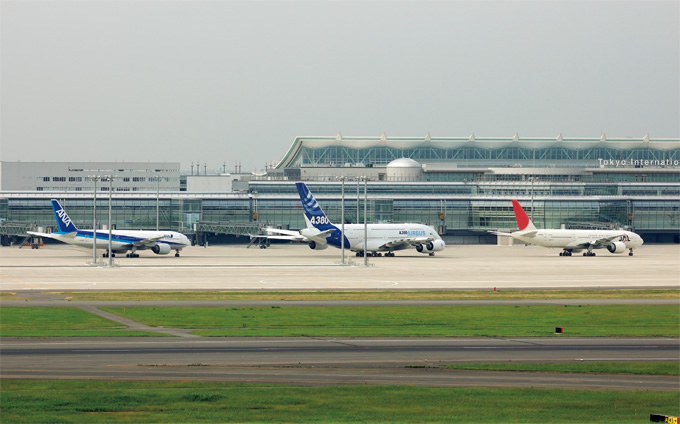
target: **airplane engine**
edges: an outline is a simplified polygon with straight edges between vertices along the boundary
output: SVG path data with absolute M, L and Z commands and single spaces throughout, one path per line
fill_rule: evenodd
M 442 240 L 433 240 L 435 241 L 428 242 L 424 247 L 424 249 L 418 250 L 419 252 L 423 253 L 427 253 L 439 251 L 443 250 L 445 247 L 445 242 Z
M 171 250 L 171 249 L 170 245 L 163 243 L 156 243 L 151 249 L 155 254 L 164 255 L 169 254 Z
M 322 243 L 314 241 L 310 241 L 308 245 L 309 245 L 310 249 L 315 250 L 322 250 L 327 248 L 329 246 L 325 243 Z
M 607 250 L 611 253 L 620 254 L 624 253 L 626 249 L 626 245 L 622 242 L 613 242 L 607 245 Z
M 423 245 L 421 244 L 417 244 L 415 247 L 417 251 L 417 252 L 422 253 L 423 253 Z

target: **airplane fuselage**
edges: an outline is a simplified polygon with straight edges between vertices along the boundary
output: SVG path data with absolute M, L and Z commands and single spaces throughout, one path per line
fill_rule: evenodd
M 173 250 L 179 250 L 191 244 L 188 238 L 182 234 L 171 231 L 147 231 L 141 230 L 137 231 L 111 230 L 111 242 L 113 253 L 123 253 L 129 250 L 130 245 L 143 240 L 156 239 L 156 243 L 166 244 Z M 93 232 L 90 230 L 79 230 L 75 233 L 53 233 L 51 238 L 79 247 L 91 249 L 93 242 Z M 109 241 L 109 231 L 96 231 L 96 247 L 99 249 L 108 249 Z M 137 246 L 135 250 L 145 250 L 151 247 L 143 246 Z
M 642 238 L 637 234 L 629 231 L 607 230 L 556 230 L 544 229 L 531 232 L 519 231 L 512 233 L 512 238 L 528 243 L 546 247 L 568 249 L 572 249 L 577 252 L 584 249 L 580 246 L 584 244 L 599 240 L 616 236 L 621 236 L 612 240 L 612 242 L 619 242 L 624 244 L 627 249 L 640 247 L 643 243 Z
M 367 224 L 368 235 L 366 249 L 364 246 L 364 224 L 345 224 L 344 228 L 345 236 L 345 248 L 355 252 L 366 251 L 372 252 L 379 251 L 389 251 L 402 250 L 411 247 L 405 244 L 395 244 L 391 248 L 390 243 L 398 242 L 402 240 L 420 237 L 424 239 L 429 238 L 440 239 L 440 237 L 432 227 L 420 224 Z M 340 248 L 341 244 L 340 233 L 343 226 L 335 224 L 338 230 L 331 234 L 327 239 L 329 245 Z

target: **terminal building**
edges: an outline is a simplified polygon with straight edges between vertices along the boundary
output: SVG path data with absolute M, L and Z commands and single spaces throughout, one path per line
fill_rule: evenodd
M 0 191 L 20 191 L 71 192 L 92 191 L 94 186 L 94 179 L 100 181 L 110 176 L 116 181 L 114 191 L 118 192 L 157 191 L 177 191 L 180 187 L 180 163 L 126 162 L 9 162 L 1 161 L 0 166 Z M 97 191 L 109 191 L 109 184 L 98 183 Z
M 121 181 L 120 176 L 112 182 L 113 226 L 122 229 L 156 228 L 173 229 L 194 237 L 196 243 L 247 240 L 236 236 L 252 234 L 267 225 L 297 230 L 305 225 L 294 181 L 305 181 L 333 223 L 340 223 L 343 191 L 346 223 L 364 222 L 364 186 L 367 190 L 367 222 L 417 222 L 431 225 L 450 243 L 497 243 L 490 231 L 516 229 L 511 199 L 519 200 L 538 228 L 626 228 L 640 233 L 647 243 L 680 243 L 680 139 L 638 138 L 566 138 L 561 135 L 547 138 L 505 137 L 419 137 L 346 137 L 341 134 L 325 137 L 297 137 L 277 165 L 258 175 L 228 174 L 205 176 L 179 175 L 179 163 L 152 163 L 142 181 Z M 81 174 L 59 173 L 52 164 L 30 163 L 32 171 L 18 170 L 23 162 L 3 162 L 0 189 L 0 232 L 6 245 L 23 227 L 43 227 L 47 232 L 54 224 L 49 199 L 59 198 L 74 222 L 85 229 L 92 226 L 93 181 L 72 186 L 63 180 L 40 182 L 40 178 L 77 178 L 101 167 L 132 170 L 140 164 L 71 164 L 67 169 Z M 103 196 L 98 187 L 97 218 L 100 229 L 108 223 L 108 192 Z M 4 181 L 17 178 L 28 183 L 22 186 L 8 186 Z M 159 170 L 167 171 L 157 182 Z M 15 170 L 6 175 L 6 167 Z

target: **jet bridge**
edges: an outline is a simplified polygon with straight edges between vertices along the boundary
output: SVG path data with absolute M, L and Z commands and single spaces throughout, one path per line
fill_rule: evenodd
M 27 231 L 35 230 L 35 226 L 24 222 L 16 222 L 2 221 L 0 224 L 0 241 L 2 246 L 8 246 L 14 243 L 15 245 L 18 241 L 23 240 L 28 237 Z
M 207 240 L 209 234 L 219 235 L 242 236 L 248 236 L 258 234 L 264 234 L 263 225 L 258 223 L 235 223 L 198 221 L 194 225 L 194 236 L 193 243 L 204 246 Z

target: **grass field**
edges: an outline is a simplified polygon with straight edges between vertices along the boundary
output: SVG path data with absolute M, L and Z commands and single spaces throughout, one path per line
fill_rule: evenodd
M 9 337 L 29 337 L 74 336 L 87 337 L 104 336 L 111 337 L 118 336 L 122 337 L 143 336 L 159 336 L 159 334 L 136 331 L 127 331 L 125 326 L 77 308 L 64 308 L 16 307 L 12 308 L 4 307 L 0 309 L 0 336 Z
M 634 423 L 648 422 L 651 412 L 677 416 L 680 412 L 677 393 L 633 391 L 593 391 L 530 389 L 439 388 L 396 386 L 301 387 L 197 382 L 144 382 L 71 380 L 67 381 L 24 381 L 4 380 L 0 393 L 0 402 L 3 422 L 22 423 L 44 423 L 67 422 L 75 423 L 170 422 L 307 422 L 312 423 L 435 422 L 572 423 L 599 422 Z
M 650 413 L 680 416 L 680 392 L 612 391 L 591 391 L 513 388 L 507 389 L 415 387 L 403 386 L 353 386 L 309 387 L 218 383 L 194 381 L 159 382 L 61 380 L 39 381 L 5 379 L 0 382 L 0 422 L 14 423 L 231 422 L 309 422 L 313 423 L 376 422 L 439 422 L 570 423 L 603 422 L 631 423 L 648 422 Z M 557 304 L 553 306 L 355 306 L 309 307 L 291 306 L 261 307 L 139 308 L 100 308 L 148 325 L 189 329 L 201 336 L 337 336 L 355 337 L 406 336 L 460 337 L 469 336 L 518 337 L 528 336 L 680 337 L 680 309 L 675 305 L 599 305 L 565 306 Z M 496 292 L 399 292 L 395 299 L 387 292 L 289 292 L 285 293 L 175 292 L 82 293 L 97 300 L 414 300 L 479 299 L 678 298 L 679 290 L 639 290 L 567 291 Z M 76 308 L 43 308 L 1 307 L 0 312 L 0 336 L 156 336 L 160 334 L 126 331 L 124 326 Z M 455 364 L 456 369 L 679 375 L 678 362 L 576 362 L 552 364 Z M 83 300 L 78 293 L 67 293 L 72 300 Z M 564 327 L 565 334 L 554 335 L 555 327 Z
M 193 329 L 193 333 L 202 336 L 247 336 L 270 337 L 320 336 L 351 337 L 411 336 L 430 337 L 468 337 L 472 336 L 517 337 L 555 336 L 555 327 L 564 327 L 564 333 L 558 336 L 603 337 L 678 337 L 680 333 L 680 309 L 674 305 L 591 305 L 585 306 L 355 306 L 314 307 L 294 306 L 268 307 L 195 308 L 187 307 L 114 307 L 102 309 L 147 325 L 174 328 Z
M 350 306 L 316 307 L 293 306 L 216 308 L 212 307 L 109 307 L 101 309 L 150 326 L 170 328 L 192 329 L 194 334 L 202 336 L 238 336 L 285 337 L 308 336 L 365 337 L 397 336 L 410 337 L 469 337 L 478 336 L 501 337 L 575 336 L 588 337 L 680 337 L 680 309 L 673 305 L 586 305 L 582 306 Z M 121 325 L 76 308 L 64 308 L 0 307 L 0 335 L 18 337 L 94 336 L 159 336 L 154 333 L 128 331 Z M 555 327 L 562 327 L 565 333 L 554 335 Z

